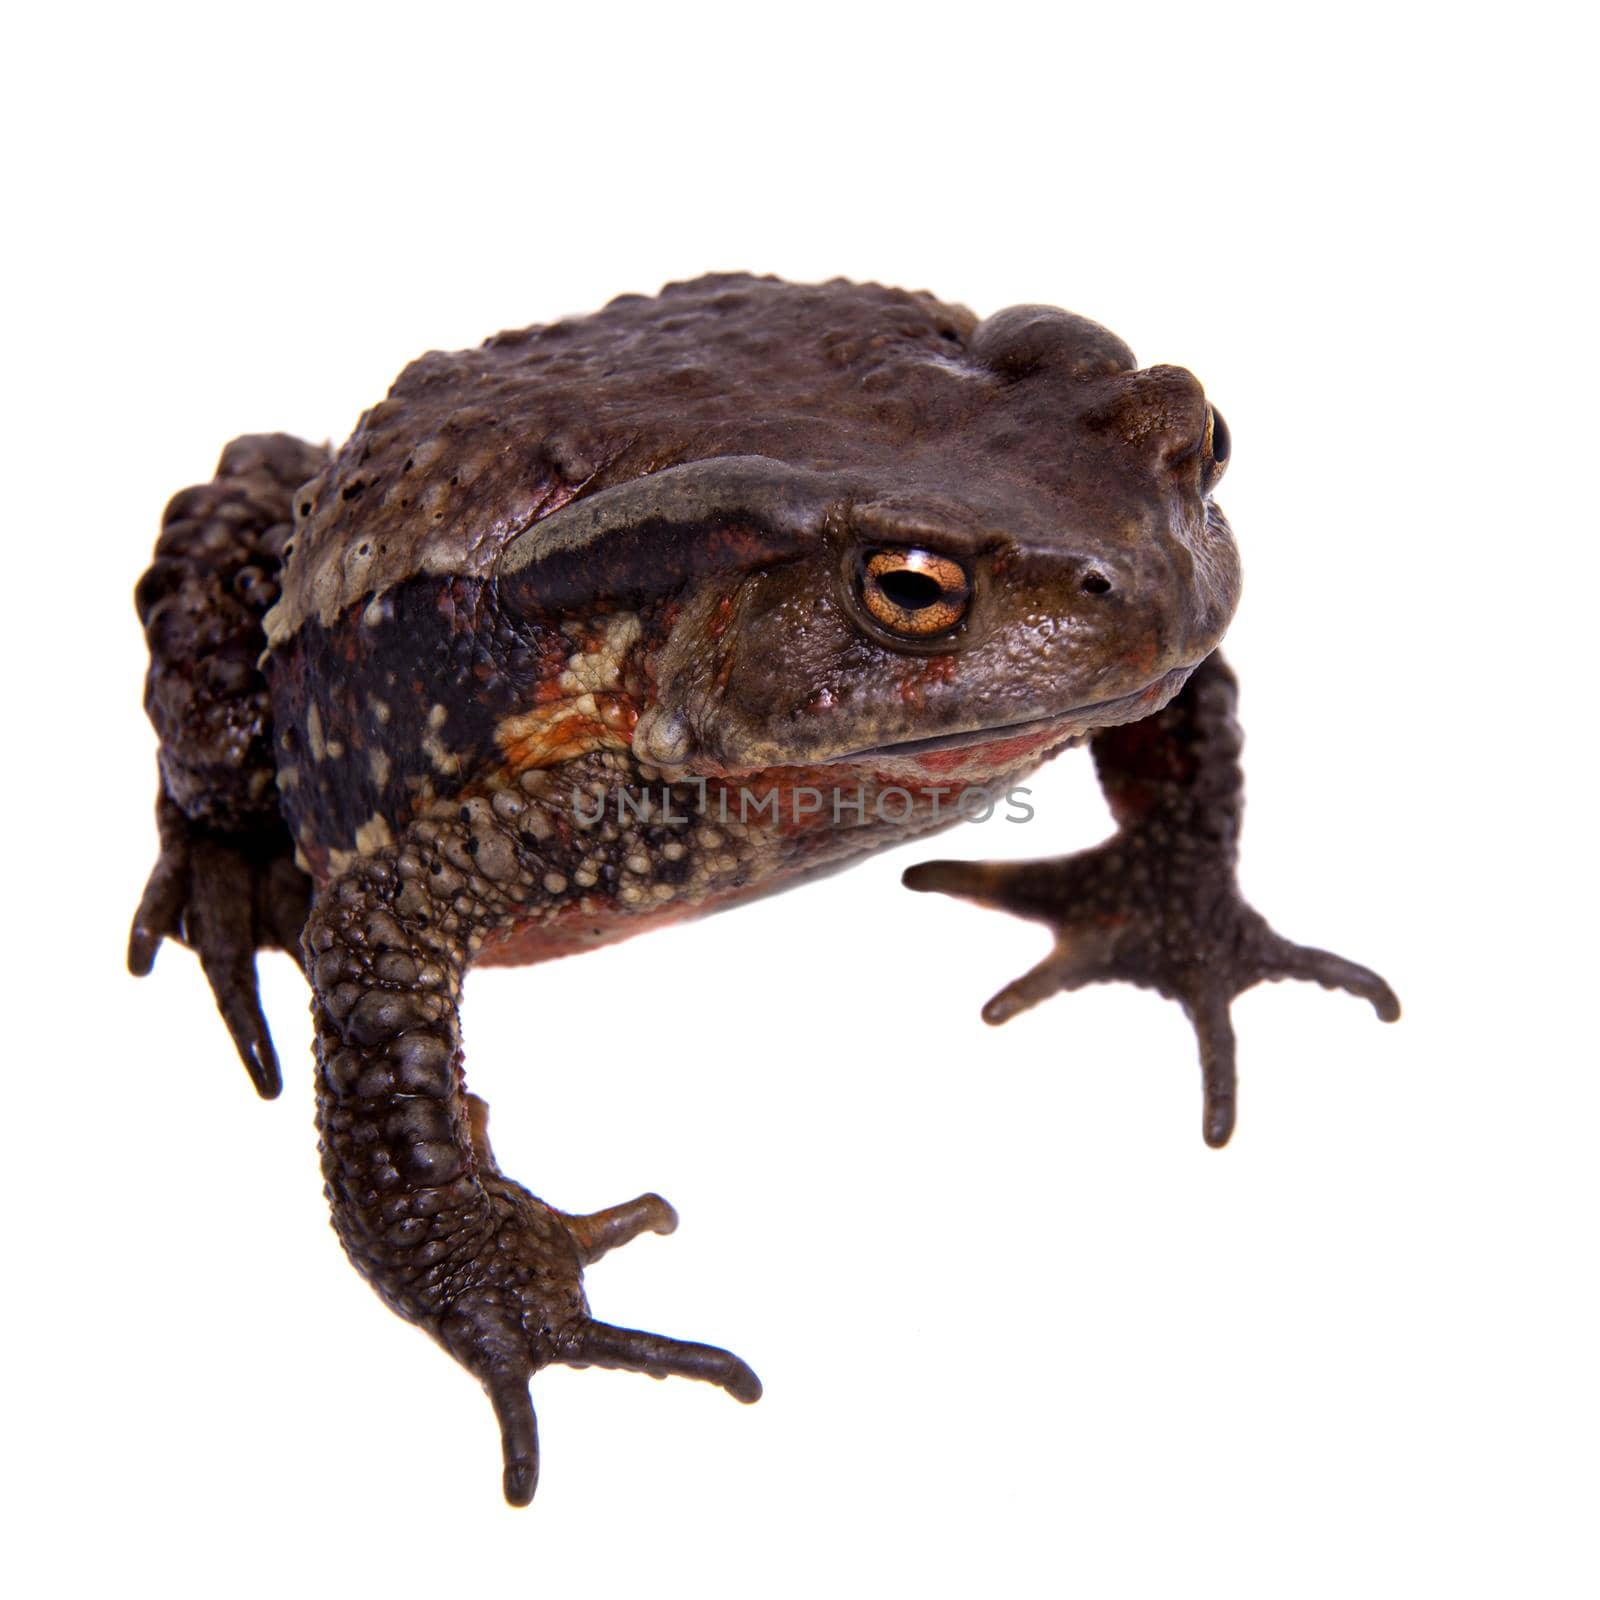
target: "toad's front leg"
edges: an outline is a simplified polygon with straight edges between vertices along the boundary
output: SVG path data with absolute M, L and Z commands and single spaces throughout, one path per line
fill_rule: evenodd
M 538 1470 L 537 1436 L 527 1380 L 546 1364 L 594 1365 L 707 1379 L 746 1403 L 760 1397 L 760 1382 L 745 1363 L 722 1349 L 610 1326 L 591 1317 L 581 1284 L 584 1265 L 643 1231 L 670 1232 L 677 1220 L 667 1203 L 652 1194 L 592 1216 L 569 1216 L 550 1207 L 501 1173 L 487 1145 L 485 1106 L 463 1089 L 457 1008 L 461 982 L 475 935 L 510 916 L 536 880 L 515 836 L 498 834 L 494 844 L 498 881 L 460 869 L 478 857 L 486 821 L 429 823 L 386 853 L 362 859 L 320 894 L 306 929 L 305 951 L 314 991 L 322 1163 L 336 1231 L 350 1258 L 394 1311 L 427 1330 L 484 1385 L 503 1433 L 505 1497 L 520 1506 L 533 1496 Z
M 1198 1034 L 1204 1086 L 1203 1133 L 1209 1145 L 1223 1146 L 1233 1130 L 1236 1108 L 1235 1046 L 1229 1006 L 1238 994 L 1264 980 L 1301 978 L 1366 998 L 1385 1022 L 1399 1018 L 1399 1001 L 1378 974 L 1333 954 L 1287 941 L 1241 898 L 1235 877 L 1243 798 L 1236 679 L 1218 654 L 1198 667 L 1181 693 L 1155 717 L 1098 732 L 1091 742 L 1099 775 L 1120 832 L 1098 848 L 1065 858 L 1015 863 L 928 862 L 906 872 L 907 886 L 953 894 L 1048 923 L 1056 933 L 1055 949 L 1043 962 L 988 1001 L 985 1020 L 1000 1024 L 1055 992 L 1121 979 L 1154 989 L 1183 1006 Z

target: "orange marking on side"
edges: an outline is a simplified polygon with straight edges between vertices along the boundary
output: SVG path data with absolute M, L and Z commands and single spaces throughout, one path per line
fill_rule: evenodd
M 505 719 L 496 728 L 496 741 L 511 772 L 553 766 L 600 748 L 628 749 L 639 711 L 625 695 L 601 693 L 590 696 L 595 714 L 573 710 L 570 701 Z

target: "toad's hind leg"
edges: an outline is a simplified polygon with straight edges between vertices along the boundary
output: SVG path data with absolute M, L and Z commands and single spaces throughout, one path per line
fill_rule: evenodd
M 463 1089 L 457 1005 L 470 951 L 480 932 L 530 912 L 547 868 L 490 808 L 467 805 L 421 819 L 393 849 L 360 859 L 320 895 L 306 928 L 305 946 L 314 992 L 322 1162 L 335 1230 L 352 1261 L 395 1312 L 429 1332 L 484 1385 L 501 1428 L 506 1498 L 526 1505 L 538 1481 L 538 1441 L 528 1379 L 547 1365 L 603 1366 L 708 1380 L 748 1403 L 761 1394 L 758 1378 L 738 1357 L 715 1347 L 612 1327 L 591 1317 L 581 1281 L 584 1266 L 644 1231 L 670 1232 L 677 1218 L 660 1196 L 648 1195 L 588 1216 L 567 1216 L 503 1175 L 489 1147 L 486 1106 Z M 494 879 L 476 873 L 477 862 L 493 863 Z
M 213 482 L 182 491 L 168 504 L 152 564 L 137 586 L 135 601 L 151 655 L 144 703 L 160 739 L 157 815 L 160 851 L 131 928 L 127 963 L 136 976 L 149 973 L 162 940 L 173 937 L 195 949 L 231 1035 L 258 1092 L 270 1098 L 282 1085 L 257 993 L 255 951 L 281 947 L 299 959 L 300 936 L 309 905 L 309 880 L 294 864 L 292 842 L 278 810 L 268 689 L 258 661 L 266 645 L 261 619 L 278 595 L 278 575 L 291 528 L 293 494 L 324 464 L 325 451 L 284 434 L 238 438 L 224 450 Z

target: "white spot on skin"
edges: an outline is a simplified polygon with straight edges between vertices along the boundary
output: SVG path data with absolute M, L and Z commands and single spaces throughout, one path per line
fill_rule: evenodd
M 369 702 L 370 708 L 377 723 L 381 726 L 387 725 L 391 715 L 391 709 L 385 701 L 373 696 Z
M 560 677 L 561 688 L 572 694 L 619 691 L 622 687 L 622 669 L 628 652 L 640 637 L 641 624 L 637 614 L 625 613 L 606 620 L 601 637 L 601 647 L 597 650 L 580 650 L 568 658 L 567 669 Z
M 312 702 L 308 710 L 306 720 L 307 744 L 314 761 L 321 762 L 325 755 L 325 748 L 320 713 L 316 703 Z
M 422 748 L 435 770 L 443 776 L 458 776 L 460 772 L 460 760 L 454 753 L 449 751 L 434 737 L 430 735 L 423 738 Z
M 430 708 L 427 719 L 428 731 L 420 743 L 433 768 L 443 776 L 458 776 L 461 770 L 459 757 L 447 748 L 438 737 L 438 731 L 443 728 L 448 717 L 447 707 L 437 702 Z
M 392 846 L 394 842 L 393 835 L 388 822 L 384 817 L 374 814 L 356 831 L 355 840 L 358 852 L 362 855 L 370 855 Z
M 374 782 L 381 788 L 387 785 L 390 776 L 391 764 L 387 752 L 380 748 L 374 748 L 369 755 L 369 767 Z
M 553 895 L 558 895 L 564 892 L 568 886 L 566 878 L 559 873 L 549 872 L 544 875 L 542 882 L 546 891 Z

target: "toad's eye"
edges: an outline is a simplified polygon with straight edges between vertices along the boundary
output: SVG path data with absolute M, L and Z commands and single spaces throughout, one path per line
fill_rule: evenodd
M 1205 441 L 1208 487 L 1220 479 L 1231 455 L 1231 435 L 1222 414 L 1213 407 L 1208 409 Z
M 886 630 L 916 640 L 931 637 L 955 627 L 965 616 L 971 598 L 971 584 L 965 569 L 953 559 L 920 549 L 871 551 L 863 562 L 859 579 L 861 599 L 871 617 Z

